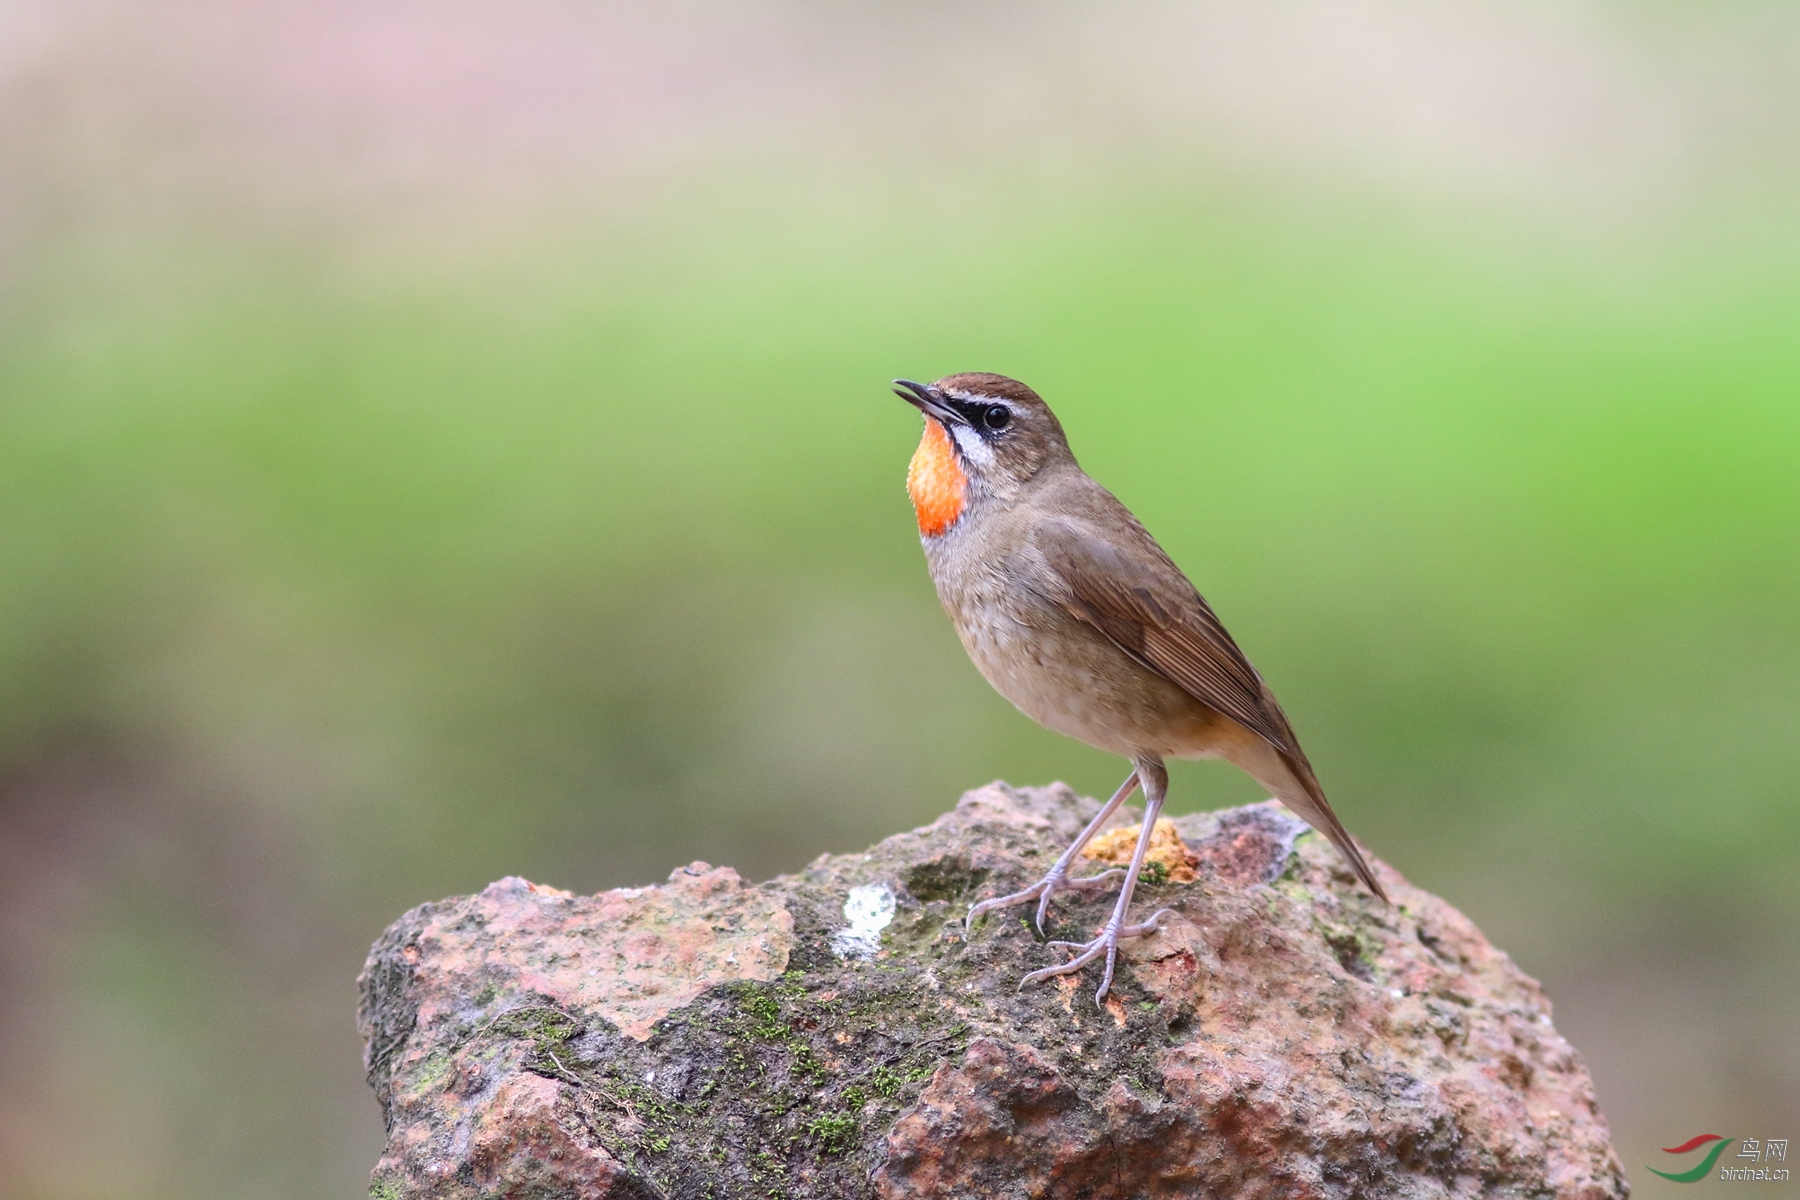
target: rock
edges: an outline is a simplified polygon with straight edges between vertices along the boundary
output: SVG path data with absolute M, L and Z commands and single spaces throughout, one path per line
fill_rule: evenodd
M 1096 809 L 1063 786 L 1017 790 L 998 783 L 973 792 L 932 825 L 756 886 L 701 863 L 677 870 L 667 885 L 581 897 L 514 879 L 409 912 L 376 943 L 361 979 L 365 1058 L 389 1136 L 370 1189 L 375 1197 L 718 1200 L 837 1198 L 1514 1197 L 1623 1198 L 1628 1190 L 1584 1065 L 1553 1027 L 1543 992 L 1455 910 L 1376 864 L 1396 903 L 1390 909 L 1361 889 L 1331 846 L 1273 802 L 1175 819 L 1180 845 L 1157 834 L 1166 859 L 1199 875 L 1141 887 L 1138 911 L 1174 910 L 1160 933 L 1127 945 L 1112 997 L 1096 1009 L 1093 973 L 1020 992 L 1019 977 L 1056 959 L 1014 912 L 964 932 L 958 919 L 972 901 L 1034 881 Z M 1110 899 L 1058 897 L 1050 936 L 1082 939 L 1104 919 Z

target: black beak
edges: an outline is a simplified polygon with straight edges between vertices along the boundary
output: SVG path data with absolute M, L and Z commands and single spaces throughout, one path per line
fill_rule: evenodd
M 918 408 L 924 413 L 944 423 L 967 423 L 966 418 L 947 402 L 943 394 L 931 386 L 903 379 L 893 381 L 895 394 Z

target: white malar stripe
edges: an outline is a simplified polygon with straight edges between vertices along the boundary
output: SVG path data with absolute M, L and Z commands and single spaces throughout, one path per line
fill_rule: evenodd
M 979 467 L 991 466 L 993 459 L 993 449 L 971 426 L 959 423 L 952 426 L 951 431 L 960 450 L 967 459 Z

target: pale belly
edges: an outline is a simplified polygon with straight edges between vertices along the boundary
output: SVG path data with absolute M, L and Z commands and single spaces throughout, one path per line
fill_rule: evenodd
M 972 590 L 943 598 L 965 648 L 979 671 L 1009 701 L 1044 727 L 1128 758 L 1143 753 L 1182 758 L 1213 757 L 1220 743 L 1220 717 L 1161 676 L 1142 667 L 1092 627 L 1047 604 L 1021 607 L 1003 595 Z

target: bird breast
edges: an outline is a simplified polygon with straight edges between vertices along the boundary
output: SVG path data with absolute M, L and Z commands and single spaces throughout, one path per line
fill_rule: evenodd
M 972 662 L 993 687 L 1030 718 L 1054 731 L 1126 757 L 1145 752 L 1181 757 L 1209 757 L 1217 735 L 1217 715 L 1165 678 L 1137 663 L 1103 635 L 1047 597 L 1046 581 L 1030 577 L 1030 564 L 981 553 L 980 540 L 961 527 L 947 536 L 926 540 L 927 557 L 939 595 Z

